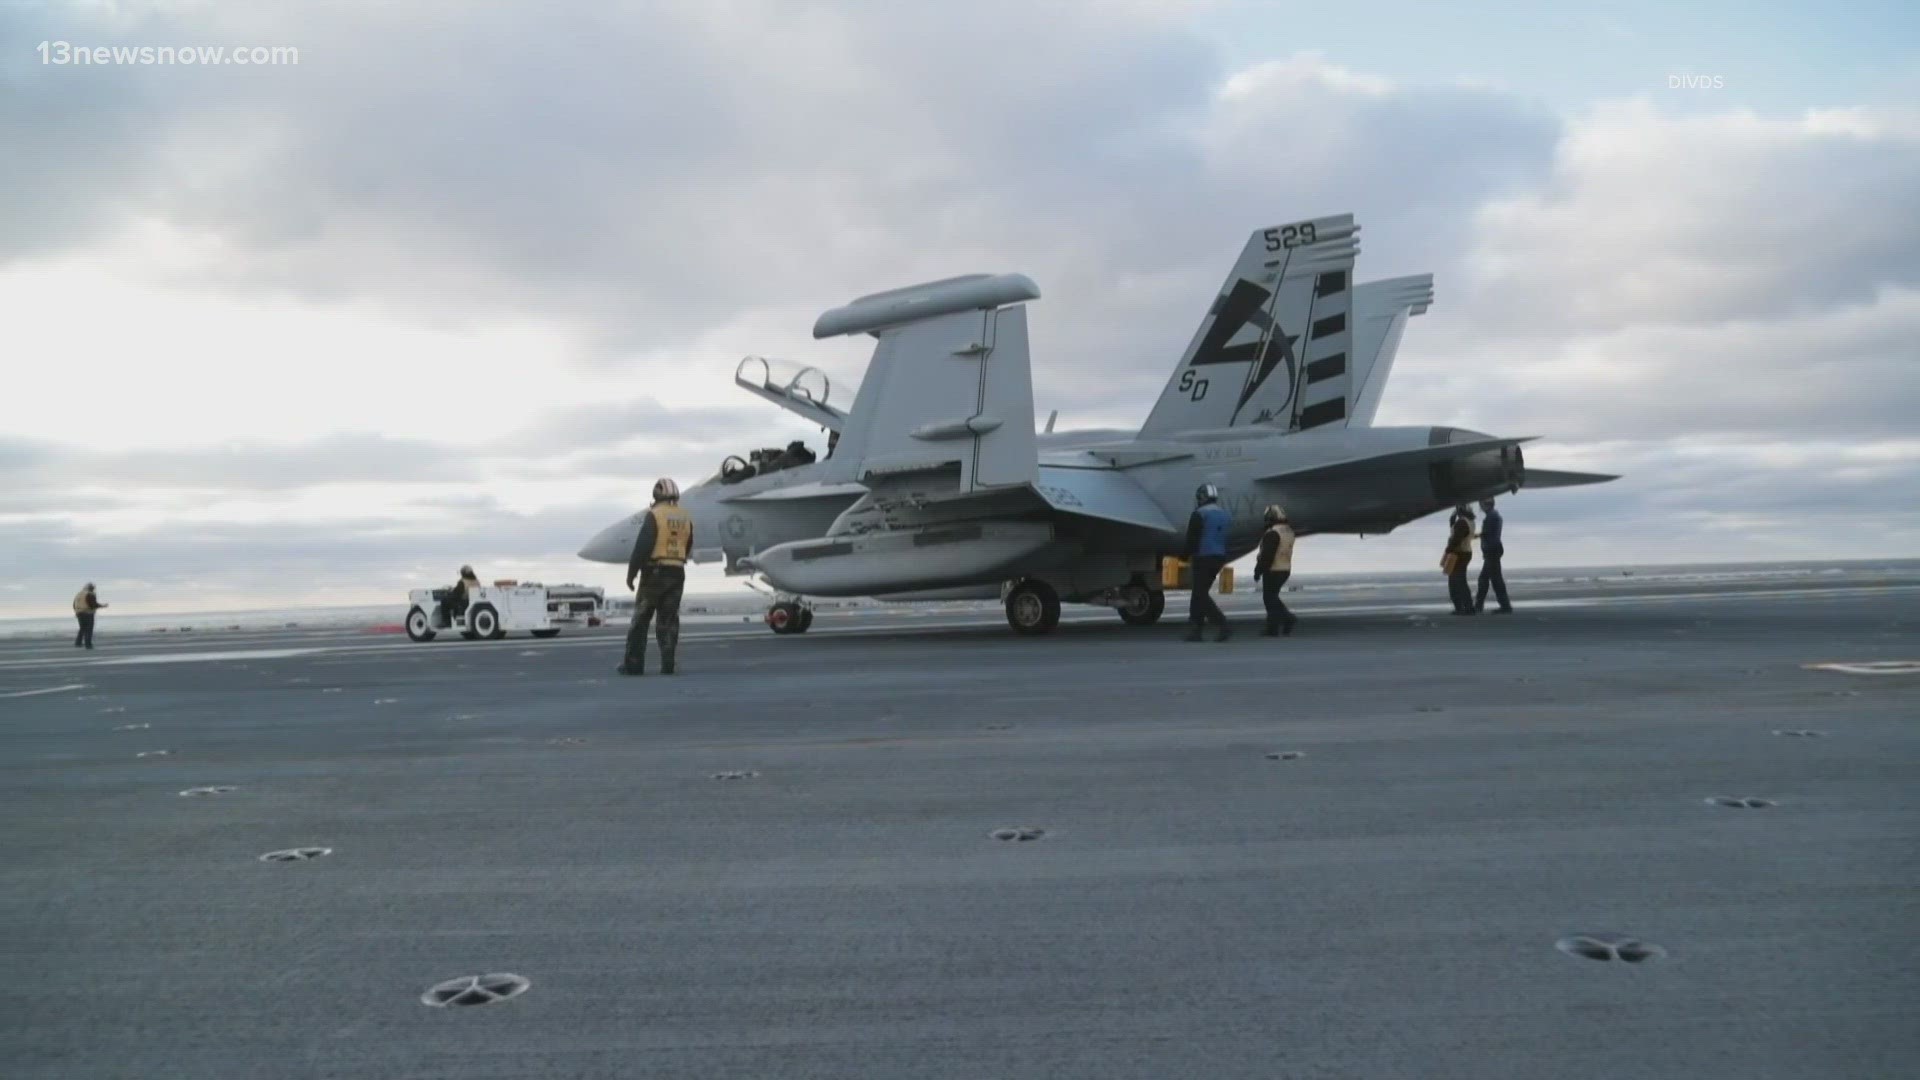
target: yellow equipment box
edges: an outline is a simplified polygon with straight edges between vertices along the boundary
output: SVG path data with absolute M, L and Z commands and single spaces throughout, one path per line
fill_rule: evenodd
M 1161 577 L 1163 589 L 1170 590 L 1185 590 L 1191 588 L 1190 560 L 1178 557 L 1165 557 L 1162 562 Z M 1231 594 L 1234 586 L 1234 569 L 1230 566 L 1222 569 L 1217 581 L 1217 590 L 1221 595 Z

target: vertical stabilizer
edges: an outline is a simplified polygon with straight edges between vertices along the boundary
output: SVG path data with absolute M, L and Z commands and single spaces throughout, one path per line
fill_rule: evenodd
M 1302 428 L 1344 419 L 1348 379 L 1346 366 L 1351 338 L 1349 319 L 1351 272 L 1358 249 L 1358 227 L 1350 213 L 1254 231 L 1141 431 L 1142 437 L 1260 423 Z
M 1365 427 L 1373 424 L 1408 318 L 1424 313 L 1434 300 L 1433 275 L 1425 274 L 1364 283 L 1355 290 L 1354 305 L 1355 333 L 1352 401 L 1347 422 L 1349 427 Z

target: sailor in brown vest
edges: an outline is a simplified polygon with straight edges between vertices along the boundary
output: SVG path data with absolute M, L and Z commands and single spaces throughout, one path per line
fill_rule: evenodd
M 459 618 L 463 616 L 474 599 L 478 595 L 481 585 L 476 573 L 470 565 L 463 565 L 460 570 L 458 582 L 448 593 L 447 612 L 449 618 Z
M 626 643 L 625 659 L 618 670 L 621 675 L 644 675 L 648 626 L 658 617 L 657 638 L 661 654 L 661 673 L 673 675 L 679 631 L 679 610 L 685 582 L 684 566 L 690 554 L 694 523 L 690 515 L 679 506 L 679 490 L 673 479 L 661 478 L 653 487 L 653 502 L 645 515 L 627 570 L 627 586 L 634 589 L 636 574 L 640 580 L 637 599 Z
M 1290 635 L 1298 620 L 1284 605 L 1279 593 L 1291 574 L 1291 560 L 1296 538 L 1283 506 L 1273 505 L 1266 508 L 1265 517 L 1267 528 L 1261 538 L 1254 567 L 1254 577 L 1262 583 L 1262 598 L 1266 615 L 1263 636 Z
M 74 596 L 72 607 L 78 624 L 78 628 L 74 645 L 78 648 L 92 649 L 95 612 L 109 605 L 98 600 L 94 583 L 86 583 L 82 590 Z
M 1455 609 L 1452 614 L 1470 616 L 1475 614 L 1473 596 L 1467 581 L 1468 570 L 1472 560 L 1475 519 L 1471 507 L 1460 503 L 1451 519 L 1449 537 L 1442 561 L 1442 567 L 1448 577 L 1449 592 Z

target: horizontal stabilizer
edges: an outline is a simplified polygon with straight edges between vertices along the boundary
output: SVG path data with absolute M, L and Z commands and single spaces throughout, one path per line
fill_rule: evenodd
M 1527 489 L 1569 487 L 1602 483 L 1618 479 L 1619 475 L 1585 473 L 1570 471 L 1537 469 L 1530 466 L 1524 470 L 1523 487 Z
M 1406 450 L 1347 459 L 1259 477 L 1263 481 L 1286 480 L 1320 480 L 1381 469 L 1430 464 L 1520 445 L 1538 438 L 1538 436 L 1513 438 L 1494 438 L 1444 443 Z

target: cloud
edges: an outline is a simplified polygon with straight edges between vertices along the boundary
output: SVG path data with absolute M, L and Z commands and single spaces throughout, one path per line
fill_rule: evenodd
M 1597 538 L 1630 527 L 1658 554 L 1725 549 L 1724 523 L 1743 522 L 1743 550 L 1777 552 L 1799 504 L 1843 524 L 1852 551 L 1914 535 L 1913 517 L 1884 498 L 1913 475 L 1908 437 L 1920 387 L 1906 372 L 1920 318 L 1917 127 L 1909 114 L 1864 105 L 1779 116 L 1601 100 L 1567 115 L 1489 85 L 1408 80 L 1337 56 L 1291 53 L 1230 66 L 1185 2 L 793 5 L 757 0 L 528 7 L 347 1 L 323 5 L 151 3 L 9 6 L 0 15 L 0 191 L 14 210 L 0 226 L 0 306 L 8 310 L 9 395 L 0 406 L 0 557 L 59 579 L 125 566 L 133 596 L 261 584 L 266 563 L 335 591 L 459 563 L 569 554 L 659 475 L 706 476 L 724 454 L 816 433 L 728 385 L 736 358 L 751 351 L 824 366 L 848 402 L 868 342 L 808 338 L 812 316 L 859 294 L 965 271 L 1025 270 L 1046 290 L 1032 314 L 1037 405 L 1072 426 L 1138 422 L 1147 412 L 1249 229 L 1349 209 L 1363 220 L 1361 278 L 1436 272 L 1439 303 L 1409 329 L 1382 419 L 1553 435 L 1534 459 L 1629 474 L 1609 488 L 1525 496 L 1514 511 L 1565 557 L 1627 550 Z M 91 43 L 255 42 L 299 47 L 297 68 L 47 68 L 30 57 L 46 37 Z M 1323 557 L 1426 564 L 1425 540 L 1395 537 Z M 1765 453 L 1778 444 L 1820 449 L 1788 460 Z
M 1638 100 L 1600 106 L 1566 128 L 1546 184 L 1480 208 L 1468 283 L 1483 296 L 1496 297 L 1502 326 L 1548 322 L 1606 328 L 1659 322 L 1708 323 L 1866 303 L 1887 287 L 1920 288 L 1920 218 L 1911 211 L 1920 183 L 1920 116 L 1862 108 L 1770 117 L 1740 112 L 1669 116 Z

